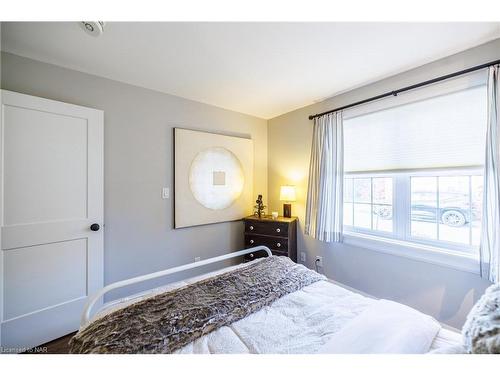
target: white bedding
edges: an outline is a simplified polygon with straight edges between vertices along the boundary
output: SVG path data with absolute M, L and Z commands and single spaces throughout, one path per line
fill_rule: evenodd
M 177 353 L 198 353 L 202 354 L 215 353 L 291 353 L 304 354 L 321 352 L 333 336 L 360 314 L 370 308 L 374 308 L 377 300 L 352 292 L 329 281 L 320 281 L 306 287 L 299 291 L 284 296 L 272 304 L 249 316 L 228 326 L 223 327 L 196 340 L 176 352 Z M 123 299 L 96 315 L 94 319 L 142 299 L 195 282 L 245 265 L 238 265 L 156 289 L 147 293 Z M 428 349 L 421 352 L 445 348 L 449 346 L 460 344 L 460 336 L 448 330 L 441 328 Z
M 375 302 L 350 321 L 331 337 L 329 341 L 320 349 L 319 353 L 332 354 L 423 354 L 428 352 L 434 339 L 441 328 L 440 324 L 433 318 L 405 305 L 386 300 L 376 300 Z

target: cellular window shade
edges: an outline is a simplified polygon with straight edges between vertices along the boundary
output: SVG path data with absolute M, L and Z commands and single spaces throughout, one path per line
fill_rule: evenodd
M 486 86 L 482 85 L 406 104 L 344 120 L 344 148 L 345 162 L 344 167 L 346 172 L 399 170 L 483 165 L 484 161 L 487 110 L 487 95 Z

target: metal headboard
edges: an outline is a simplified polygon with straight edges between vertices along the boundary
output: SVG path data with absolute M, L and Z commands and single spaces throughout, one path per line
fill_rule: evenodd
M 84 308 L 83 314 L 82 314 L 80 326 L 83 326 L 90 321 L 91 311 L 95 304 L 107 293 L 113 290 L 126 286 L 157 278 L 200 267 L 210 264 L 242 256 L 251 253 L 259 251 L 265 251 L 268 256 L 273 256 L 269 248 L 265 246 L 255 246 L 257 247 L 250 248 L 227 254 L 192 263 L 152 273 L 112 283 L 103 288 L 89 298 Z M 104 304 L 101 309 L 107 307 Z

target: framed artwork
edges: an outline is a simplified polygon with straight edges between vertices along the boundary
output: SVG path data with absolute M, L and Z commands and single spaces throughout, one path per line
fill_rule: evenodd
M 180 228 L 213 223 L 237 220 L 251 214 L 253 190 L 253 141 L 250 139 L 179 128 L 174 128 L 174 175 L 175 179 L 174 186 L 175 205 L 174 214 L 174 228 Z

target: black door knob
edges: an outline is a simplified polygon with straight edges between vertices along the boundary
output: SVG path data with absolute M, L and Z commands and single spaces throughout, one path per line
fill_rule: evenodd
M 100 228 L 99 224 L 95 223 L 91 225 L 90 228 L 93 231 L 98 231 Z

